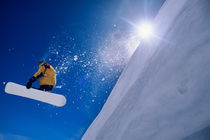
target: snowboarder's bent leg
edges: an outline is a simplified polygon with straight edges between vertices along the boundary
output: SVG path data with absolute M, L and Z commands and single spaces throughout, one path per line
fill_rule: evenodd
M 46 91 L 50 91 L 54 88 L 53 87 L 52 85 L 40 85 L 40 86 L 39 90 Z

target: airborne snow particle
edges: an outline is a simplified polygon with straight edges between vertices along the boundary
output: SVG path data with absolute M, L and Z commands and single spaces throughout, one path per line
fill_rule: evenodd
M 3 82 L 4 86 L 6 83 L 7 82 Z
M 56 86 L 56 88 L 62 88 L 61 84 L 60 86 Z
M 89 60 L 86 65 L 89 66 L 91 66 L 91 62 Z
M 77 61 L 78 60 L 78 56 L 76 54 L 74 57 L 74 61 Z
M 93 98 L 92 101 L 93 102 L 94 102 Z
M 103 81 L 106 79 L 104 78 L 100 79 Z

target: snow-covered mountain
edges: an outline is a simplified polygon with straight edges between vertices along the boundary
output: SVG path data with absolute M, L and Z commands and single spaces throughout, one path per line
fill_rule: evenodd
M 140 44 L 118 81 L 115 87 L 100 113 L 83 136 L 83 140 L 170 140 L 193 139 L 197 133 L 202 136 L 202 130 L 206 131 L 209 130 L 210 120 L 210 17 L 210 0 L 167 0 L 162 7 L 154 21 L 156 32 L 153 38 Z M 196 139 L 201 140 L 201 137 Z

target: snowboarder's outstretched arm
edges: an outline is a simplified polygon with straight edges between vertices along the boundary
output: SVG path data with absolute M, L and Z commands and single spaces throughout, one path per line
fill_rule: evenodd
M 40 66 L 40 67 L 38 71 L 39 72 L 37 72 L 33 75 L 34 76 L 30 78 L 29 81 L 26 86 L 27 89 L 31 88 L 33 82 L 34 82 L 39 78 L 43 76 L 44 70 L 45 69 L 44 66 Z
M 33 77 L 37 77 L 35 78 L 37 79 L 42 76 L 43 76 L 45 69 L 45 67 L 44 66 L 40 66 L 39 71 L 38 69 L 38 73 L 37 71 L 33 76 Z

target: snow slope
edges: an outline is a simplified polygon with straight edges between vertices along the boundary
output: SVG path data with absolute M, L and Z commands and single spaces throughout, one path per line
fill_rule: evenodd
M 167 0 L 159 12 L 155 20 L 156 30 L 156 35 L 152 40 L 143 42 L 138 48 L 132 57 L 127 67 L 122 74 L 111 94 L 100 113 L 83 136 L 82 140 L 172 140 L 181 140 L 209 126 L 210 124 L 210 35 L 210 0 Z

